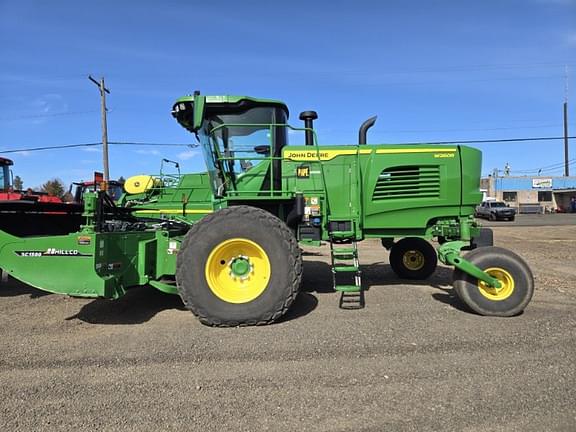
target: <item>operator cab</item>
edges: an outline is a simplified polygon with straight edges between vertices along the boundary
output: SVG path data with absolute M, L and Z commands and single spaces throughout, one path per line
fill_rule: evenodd
M 289 114 L 287 106 L 279 101 L 232 96 L 201 96 L 197 93 L 193 96 L 189 96 L 179 99 L 174 106 L 172 114 L 183 127 L 196 134 L 203 152 L 214 195 L 218 197 L 226 193 L 240 196 L 243 190 L 247 192 L 281 190 L 281 150 L 287 143 L 287 129 L 286 124 Z
M 0 189 L 5 191 L 11 189 L 12 184 L 11 179 L 11 175 L 10 168 L 13 164 L 12 160 L 0 157 Z

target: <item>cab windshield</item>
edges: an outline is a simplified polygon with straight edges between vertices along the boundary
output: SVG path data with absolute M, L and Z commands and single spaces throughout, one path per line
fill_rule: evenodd
M 0 188 L 3 190 L 8 190 L 10 186 L 10 178 L 9 167 L 6 165 L 2 166 L 0 166 Z
M 278 107 L 253 107 L 242 112 L 230 113 L 212 113 L 208 109 L 203 125 L 198 134 L 203 153 L 214 193 L 218 196 L 222 195 L 223 189 L 234 189 L 243 175 L 258 165 L 264 163 L 270 164 L 273 159 L 281 154 L 281 149 L 287 142 L 287 134 L 286 127 L 279 125 L 284 125 L 286 121 L 286 113 Z

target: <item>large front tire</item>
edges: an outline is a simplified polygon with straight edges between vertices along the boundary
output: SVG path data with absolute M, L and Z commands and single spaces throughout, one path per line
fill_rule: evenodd
M 534 279 L 530 269 L 523 259 L 509 250 L 497 247 L 480 247 L 468 253 L 464 258 L 500 281 L 501 285 L 500 289 L 492 288 L 483 282 L 458 269 L 455 269 L 453 284 L 455 291 L 463 302 L 474 311 L 482 315 L 491 316 L 501 316 L 505 317 L 517 315 L 522 312 L 531 300 L 534 289 Z
M 419 280 L 423 280 L 427 278 L 436 271 L 437 263 L 437 255 L 433 246 L 428 242 L 420 238 L 412 237 L 414 238 L 405 238 L 395 243 L 391 249 L 389 259 L 392 269 L 398 277 L 406 279 Z
M 300 286 L 302 271 L 301 253 L 294 235 L 280 219 L 263 210 L 247 206 L 236 206 L 218 211 L 205 217 L 191 228 L 185 237 L 178 255 L 176 277 L 179 293 L 185 305 L 206 325 L 225 327 L 244 325 L 261 325 L 271 323 L 285 314 L 296 297 Z

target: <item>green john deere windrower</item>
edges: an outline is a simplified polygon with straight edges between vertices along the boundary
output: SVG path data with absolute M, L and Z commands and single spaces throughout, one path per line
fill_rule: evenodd
M 300 113 L 304 128 L 293 128 L 287 124 L 288 110 L 283 102 L 246 97 L 204 96 L 198 93 L 178 99 L 171 113 L 181 125 L 196 135 L 205 158 L 206 173 L 175 175 L 169 180 L 147 175 L 127 180 L 127 195 L 118 207 L 101 192 L 86 194 L 81 223 L 68 234 L 19 236 L 0 231 L 0 267 L 15 278 L 47 291 L 77 296 L 118 298 L 131 286 L 148 284 L 165 292 L 179 294 L 187 307 L 205 324 L 223 326 L 267 324 L 276 320 L 288 310 L 299 291 L 303 267 L 299 244 L 319 245 L 322 241 L 330 244 L 333 290 L 341 292 L 341 308 L 361 308 L 365 304 L 357 242 L 369 238 L 378 238 L 390 253 L 390 265 L 397 275 L 406 279 L 425 279 L 435 271 L 438 260 L 454 267 L 454 289 L 462 300 L 474 311 L 482 315 L 513 316 L 524 310 L 533 295 L 534 283 L 530 269 L 522 259 L 510 251 L 492 245 L 492 232 L 477 225 L 472 215 L 482 196 L 479 190 L 481 155 L 477 149 L 454 145 L 367 145 L 366 135 L 376 118 L 368 119 L 360 128 L 358 145 L 319 146 L 312 125 L 317 113 L 310 111 Z M 299 131 L 305 135 L 305 145 L 288 145 L 288 136 Z M 430 244 L 432 238 L 440 244 L 437 250 Z

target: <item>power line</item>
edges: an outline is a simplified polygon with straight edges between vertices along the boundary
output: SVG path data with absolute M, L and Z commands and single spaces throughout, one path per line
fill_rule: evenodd
M 117 141 L 113 142 L 109 142 L 109 144 L 120 145 L 125 145 L 146 146 L 177 146 L 194 147 L 199 147 L 199 145 L 195 143 L 193 144 L 171 143 L 158 143 L 136 142 L 120 142 Z
M 557 164 L 551 165 L 547 167 L 533 169 L 525 170 L 513 170 L 512 172 L 518 174 L 531 175 L 535 175 L 546 174 L 546 173 L 558 171 L 563 169 L 565 165 L 565 161 Z M 576 164 L 576 159 L 571 159 L 568 164 L 570 166 Z
M 455 144 L 471 144 L 494 143 L 519 142 L 535 141 L 558 140 L 563 140 L 565 137 L 533 137 L 529 138 L 522 138 L 500 139 L 471 140 L 440 141 L 430 142 L 432 141 L 424 142 L 410 142 L 396 143 L 399 145 L 420 145 L 425 144 L 432 145 Z M 575 139 L 576 136 L 571 136 L 567 139 Z
M 516 171 L 514 172 L 521 173 L 525 173 L 539 171 L 546 171 L 551 169 L 555 169 L 563 166 L 565 162 L 558 162 L 556 163 L 544 166 L 537 168 L 521 170 Z M 576 161 L 576 157 L 575 159 L 571 159 L 569 162 L 571 163 Z
M 563 140 L 565 137 L 529 137 L 525 138 L 495 139 L 471 140 L 436 141 L 392 143 L 395 145 L 441 145 L 464 144 L 502 143 L 521 142 L 531 142 L 551 140 Z M 95 143 L 69 144 L 63 145 L 47 146 L 27 148 L 17 149 L 1 150 L 0 154 L 40 151 L 62 149 L 87 147 L 102 146 L 100 141 Z M 112 141 L 108 143 L 112 145 L 139 146 L 146 146 L 169 147 L 167 146 L 196 148 L 199 144 L 165 143 L 135 142 L 123 141 Z M 576 136 L 571 136 L 567 139 L 575 139 Z
M 484 131 L 513 130 L 520 129 L 536 129 L 543 128 L 562 127 L 562 124 L 542 124 L 544 125 L 532 126 L 520 126 L 504 127 L 482 128 L 458 129 L 421 129 L 407 130 L 401 129 L 397 130 L 391 129 L 386 129 L 385 132 L 388 133 L 418 133 L 441 132 L 461 132 Z M 336 130 L 332 130 L 333 132 Z
M 68 144 L 64 145 L 46 146 L 29 148 L 4 150 L 0 151 L 0 154 L 40 151 L 51 150 L 75 148 L 90 147 L 100 146 L 102 145 L 101 141 L 96 143 Z M 151 146 L 164 147 L 168 146 L 189 147 L 198 147 L 198 144 L 190 144 L 168 143 L 156 143 L 134 142 L 110 142 L 107 144 L 114 145 L 139 146 Z
M 533 174 L 526 173 L 523 175 L 538 175 L 536 176 L 542 175 L 549 176 L 553 175 L 557 173 L 561 175 L 564 174 L 564 169 L 566 165 L 563 162 L 562 165 L 558 167 L 540 171 L 540 169 L 536 174 L 532 173 Z M 568 166 L 572 166 L 576 165 L 576 160 L 567 164 Z

